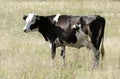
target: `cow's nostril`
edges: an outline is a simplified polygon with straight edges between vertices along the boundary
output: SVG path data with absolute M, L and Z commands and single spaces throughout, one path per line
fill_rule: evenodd
M 25 32 L 28 30 L 24 29 L 24 33 Z

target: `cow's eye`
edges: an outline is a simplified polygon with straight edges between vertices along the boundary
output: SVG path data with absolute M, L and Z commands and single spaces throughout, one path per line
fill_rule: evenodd
M 31 20 L 31 22 L 35 22 L 35 20 Z

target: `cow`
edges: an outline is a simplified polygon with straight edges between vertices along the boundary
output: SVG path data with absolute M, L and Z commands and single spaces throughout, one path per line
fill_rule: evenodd
M 23 18 L 26 22 L 25 27 L 24 26 L 23 31 L 26 33 L 36 31 L 37 31 L 41 33 L 45 40 L 46 41 L 50 43 L 51 53 L 52 61 L 52 65 L 54 65 L 54 60 L 56 53 L 56 49 L 57 47 L 61 47 L 62 65 L 65 65 L 65 46 L 74 47 L 80 49 L 81 47 L 85 47 L 93 50 L 94 56 L 94 61 L 93 68 L 97 68 L 99 65 L 100 55 L 101 53 L 101 60 L 103 60 L 105 52 L 104 49 L 104 43 L 103 45 L 104 37 L 105 21 L 104 17 L 102 17 L 99 15 L 91 15 L 81 16 L 65 15 L 59 14 L 47 16 L 40 16 L 34 13 L 29 13 L 28 15 L 24 15 Z

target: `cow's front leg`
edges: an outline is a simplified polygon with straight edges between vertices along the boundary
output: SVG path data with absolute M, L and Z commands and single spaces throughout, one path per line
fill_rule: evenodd
M 63 67 L 65 64 L 65 46 L 61 46 L 61 50 L 62 62 Z
M 54 66 L 54 60 L 56 53 L 56 44 L 53 44 L 52 42 L 51 47 L 51 52 L 52 62 L 52 66 Z

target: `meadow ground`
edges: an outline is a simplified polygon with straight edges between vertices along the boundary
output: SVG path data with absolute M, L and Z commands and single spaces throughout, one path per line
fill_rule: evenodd
M 29 0 L 25 1 L 19 0 L 8 1 L 4 0 L 0 0 L 0 79 L 120 79 L 120 7 L 120 3 L 119 1 L 103 0 L 96 0 L 86 1 L 88 0 L 76 1 L 73 0 L 69 1 L 45 1 Z M 58 13 L 72 15 L 86 15 L 97 14 L 102 16 L 106 19 L 105 40 L 104 38 L 105 56 L 104 63 L 102 68 L 103 69 L 99 68 L 95 70 L 92 70 L 93 58 L 93 54 L 91 50 L 86 50 L 86 48 L 82 48 L 78 50 L 78 49 L 67 47 L 66 54 L 66 65 L 64 68 L 61 64 L 60 50 L 58 47 L 57 54 L 55 60 L 55 66 L 53 67 L 50 66 L 51 59 L 49 45 L 45 42 L 40 34 L 36 32 L 34 33 L 24 33 L 22 29 L 24 27 L 25 23 L 22 19 L 22 18 L 24 14 L 28 14 L 30 12 L 34 12 L 40 15 L 50 15 Z

